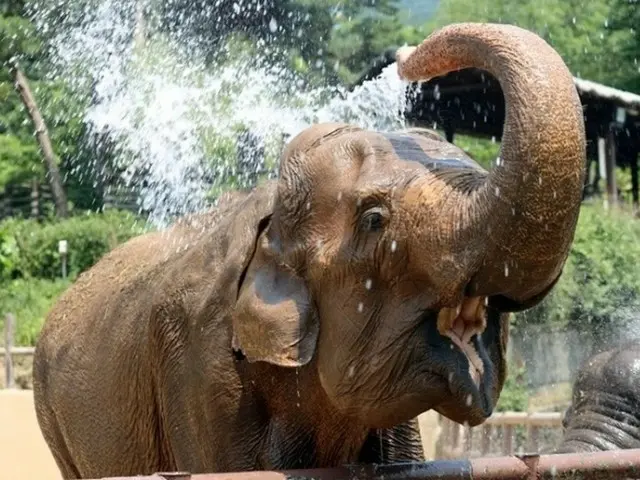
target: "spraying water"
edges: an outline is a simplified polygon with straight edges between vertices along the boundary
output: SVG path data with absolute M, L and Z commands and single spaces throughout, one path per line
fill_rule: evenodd
M 257 174 L 276 175 L 279 154 L 284 141 L 314 123 L 330 121 L 347 122 L 374 129 L 392 129 L 404 126 L 405 84 L 397 75 L 395 65 L 388 66 L 379 77 L 350 91 L 334 87 L 304 89 L 302 79 L 290 70 L 260 61 L 260 45 L 243 49 L 228 41 L 220 47 L 219 61 L 205 62 L 202 54 L 180 34 L 140 40 L 141 12 L 132 0 L 106 0 L 68 14 L 66 28 L 57 28 L 49 42 L 58 75 L 68 79 L 80 90 L 90 84 L 93 98 L 83 118 L 89 129 L 117 146 L 116 163 L 122 185 L 137 187 L 141 208 L 150 213 L 150 221 L 163 226 L 175 216 L 202 210 L 222 185 L 246 186 L 255 180 Z M 40 8 L 34 18 L 41 31 L 47 32 L 51 10 Z M 272 17 L 268 27 L 276 34 L 279 28 Z M 55 8 L 65 8 L 64 1 Z

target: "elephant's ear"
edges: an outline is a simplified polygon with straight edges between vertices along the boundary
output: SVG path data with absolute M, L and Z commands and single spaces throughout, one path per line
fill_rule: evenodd
M 293 271 L 281 263 L 281 253 L 275 241 L 268 239 L 268 230 L 259 234 L 254 255 L 250 261 L 244 278 L 241 282 L 233 317 L 233 329 L 232 348 L 242 351 L 248 361 L 262 361 L 285 367 L 299 367 L 309 362 L 313 356 L 319 332 L 319 326 L 313 305 L 304 280 Z

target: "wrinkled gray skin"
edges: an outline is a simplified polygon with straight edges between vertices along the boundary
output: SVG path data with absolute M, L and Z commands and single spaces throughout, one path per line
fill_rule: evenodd
M 530 307 L 545 297 L 561 273 L 573 239 L 584 180 L 585 137 L 582 111 L 573 78 L 558 54 L 537 35 L 509 25 L 459 24 L 439 30 L 398 63 L 400 75 L 412 81 L 475 65 L 495 75 L 503 87 L 507 111 L 499 167 L 485 172 L 459 149 L 431 131 L 376 132 L 345 124 L 315 124 L 290 141 L 281 158 L 279 178 L 243 195 L 238 193 L 199 218 L 184 219 L 166 231 L 140 236 L 115 249 L 79 277 L 48 314 L 34 357 L 34 401 L 41 430 L 65 478 L 95 478 L 180 470 L 191 473 L 324 467 L 355 463 L 399 462 L 421 457 L 415 417 L 431 408 L 459 423 L 480 424 L 491 415 L 505 380 L 508 333 L 506 312 Z
M 579 371 L 573 388 L 572 404 L 565 414 L 563 425 L 565 429 L 562 443 L 554 453 L 594 452 L 598 451 L 640 448 L 640 341 L 636 340 L 593 356 Z

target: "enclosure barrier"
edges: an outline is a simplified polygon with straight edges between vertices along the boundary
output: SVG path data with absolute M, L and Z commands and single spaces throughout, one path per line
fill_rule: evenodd
M 216 474 L 160 473 L 148 476 L 106 478 L 101 480 L 346 480 L 535 480 L 541 479 L 606 480 L 640 479 L 640 449 L 579 454 L 533 455 L 469 459 L 465 460 L 441 460 L 429 462 L 373 466 L 360 466 L 326 469 L 221 473 Z
M 508 456 L 516 453 L 514 441 L 516 427 L 525 427 L 526 445 L 525 451 L 540 451 L 539 434 L 540 430 L 544 428 L 558 430 L 562 428 L 563 413 L 557 412 L 496 412 L 480 426 L 473 428 L 456 423 L 443 416 L 438 417 L 442 429 L 438 440 L 437 453 L 438 458 L 449 459 L 496 454 Z M 473 431 L 481 430 L 480 441 L 474 440 Z M 493 432 L 498 433 L 500 445 L 495 445 Z
M 35 351 L 35 347 L 17 347 L 13 345 L 13 341 L 16 321 L 14 314 L 6 314 L 4 321 L 4 336 L 4 347 L 0 347 L 0 360 L 2 360 L 4 364 L 4 374 L 5 378 L 4 382 L 5 388 L 15 388 L 15 383 L 13 361 L 13 356 L 32 356 Z

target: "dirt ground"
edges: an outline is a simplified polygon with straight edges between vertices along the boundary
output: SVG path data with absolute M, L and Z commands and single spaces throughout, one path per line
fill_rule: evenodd
M 61 476 L 53 458 L 41 434 L 34 410 L 33 398 L 31 390 L 15 390 L 0 390 L 0 464 L 2 468 L 1 479 L 8 479 L 61 480 Z

